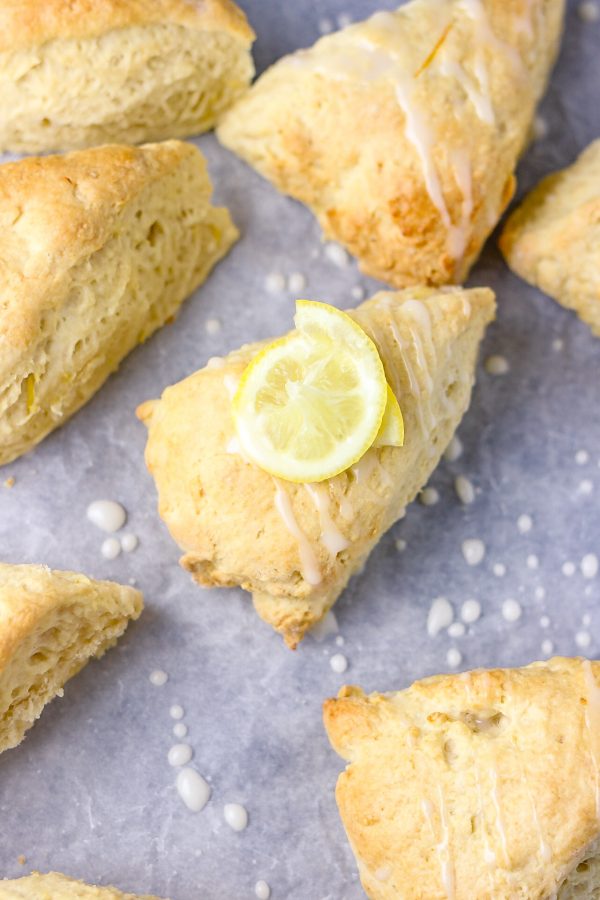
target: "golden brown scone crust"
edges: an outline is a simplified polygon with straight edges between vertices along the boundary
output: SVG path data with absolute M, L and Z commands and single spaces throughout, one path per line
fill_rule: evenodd
M 161 900 L 155 896 L 124 893 L 112 887 L 97 887 L 68 877 L 59 873 L 52 872 L 47 874 L 35 873 L 25 877 L 13 880 L 0 880 L 0 900 L 97 900 L 153 900 Z
M 0 310 L 0 465 L 27 451 L 86 402 L 127 354 L 176 314 L 181 303 L 201 282 L 238 236 L 227 210 L 210 205 L 211 187 L 204 159 L 194 145 L 172 141 L 138 148 L 116 145 L 52 157 L 32 158 L 0 166 L 0 283 L 3 301 Z
M 133 588 L 105 581 L 96 581 L 78 573 L 51 570 L 45 566 L 0 564 L 0 752 L 15 746 L 22 740 L 24 733 L 40 715 L 45 704 L 61 693 L 65 682 L 79 671 L 91 657 L 100 658 L 125 630 L 130 620 L 138 618 L 143 608 L 143 595 Z
M 146 403 L 137 412 L 149 429 L 145 461 L 157 484 L 160 513 L 175 540 L 185 551 L 181 563 L 202 586 L 241 586 L 252 593 L 257 612 L 294 648 L 308 630 L 324 616 L 385 531 L 395 522 L 431 475 L 469 403 L 479 343 L 495 312 L 494 294 L 487 289 L 437 291 L 428 287 L 397 293 L 380 292 L 351 313 L 377 345 L 391 385 L 402 407 L 406 428 L 405 446 L 370 450 L 357 467 L 324 483 L 320 488 L 335 528 L 349 544 L 336 556 L 327 549 L 322 534 L 326 527 L 306 486 L 280 482 L 290 503 L 296 525 L 306 537 L 301 542 L 291 533 L 275 504 L 278 482 L 236 452 L 230 398 L 246 365 L 258 349 L 250 345 L 208 366 L 166 390 L 160 400 Z
M 110 142 L 138 143 L 185 136 L 212 128 L 222 112 L 247 90 L 254 72 L 250 48 L 255 36 L 242 11 L 230 0 L 0 0 L 0 150 L 31 153 L 87 147 Z
M 558 658 L 519 669 L 484 670 L 427 678 L 398 693 L 365 695 L 359 688 L 347 687 L 324 705 L 324 721 L 332 746 L 349 764 L 337 783 L 336 796 L 340 813 L 359 866 L 363 886 L 371 900 L 530 900 L 556 897 L 556 890 L 587 854 L 599 835 L 600 693 L 600 663 Z
M 589 325 L 596 336 L 600 336 L 600 138 L 588 146 L 573 165 L 546 178 L 531 192 L 509 218 L 500 240 L 500 247 L 510 267 L 525 280 L 538 287 L 566 307 L 573 310 Z
M 557 51 L 563 18 L 564 0 L 456 0 L 414 0 L 393 13 L 383 13 L 319 40 L 314 47 L 278 61 L 225 115 L 217 131 L 221 141 L 255 167 L 279 189 L 306 203 L 317 217 L 326 235 L 341 242 L 358 258 L 362 271 L 395 285 L 461 283 L 514 192 L 516 162 L 525 145 L 536 104 L 542 94 Z

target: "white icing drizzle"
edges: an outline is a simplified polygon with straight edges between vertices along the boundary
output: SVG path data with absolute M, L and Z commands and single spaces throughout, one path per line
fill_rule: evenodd
M 455 894 L 455 876 L 450 847 L 450 833 L 447 809 L 442 787 L 438 784 L 440 835 L 438 840 L 435 828 L 432 803 L 427 799 L 422 800 L 422 810 L 431 830 L 432 835 L 436 843 L 436 853 L 438 857 L 442 882 L 448 900 L 454 900 Z
M 238 387 L 239 381 L 239 377 L 234 375 L 230 373 L 226 373 L 224 376 L 223 381 L 225 388 L 231 399 L 233 399 Z
M 582 664 L 585 682 L 587 703 L 585 713 L 585 722 L 588 735 L 590 750 L 590 755 L 594 769 L 595 781 L 595 806 L 597 819 L 600 823 L 600 758 L 598 754 L 598 735 L 600 735 L 600 689 L 597 684 L 590 660 L 584 660 Z
M 440 60 L 440 71 L 443 76 L 455 78 L 462 88 L 480 120 L 490 125 L 495 125 L 495 114 L 492 106 L 489 88 L 489 80 L 487 76 L 487 69 L 481 65 L 482 59 L 477 55 L 476 59 L 479 64 L 475 68 L 477 83 L 473 80 L 461 64 L 443 55 Z
M 490 844 L 487 827 L 483 794 L 483 787 L 481 773 L 477 751 L 474 748 L 473 757 L 473 764 L 476 780 L 478 796 L 478 814 L 481 820 L 484 849 L 483 854 L 485 863 L 490 869 L 489 875 L 490 883 L 493 888 L 493 878 L 491 872 L 491 867 L 495 866 L 497 857 L 495 852 Z M 472 677 L 470 672 L 466 672 L 458 676 L 465 682 L 467 695 L 470 706 L 474 705 L 473 700 Z
M 351 502 L 347 496 L 345 496 L 340 499 L 339 506 L 339 511 L 341 516 L 345 521 L 349 522 L 354 519 L 354 509 Z
M 524 66 L 518 52 L 508 44 L 497 38 L 492 28 L 485 8 L 481 0 L 459 0 L 459 4 L 474 23 L 475 31 L 475 43 L 478 48 L 478 55 L 482 61 L 480 65 L 484 65 L 482 54 L 484 46 L 502 53 L 509 58 L 516 71 L 521 75 L 525 74 Z
M 522 759 L 522 754 L 516 742 L 513 746 L 519 765 L 521 773 L 521 779 L 525 788 L 531 808 L 534 825 L 538 835 L 539 847 L 539 854 L 542 861 L 548 864 L 552 859 L 552 852 L 551 848 L 545 839 L 539 817 L 535 800 L 527 774 Z
M 508 852 L 506 832 L 503 819 L 498 790 L 498 773 L 495 767 L 492 766 L 489 771 L 489 775 L 492 787 L 491 790 L 491 795 L 496 814 L 496 826 L 500 839 L 506 865 L 510 866 L 510 860 Z
M 286 528 L 298 543 L 302 576 L 306 582 L 314 586 L 320 584 L 322 580 L 322 575 L 317 557 L 306 535 L 299 526 L 295 516 L 289 495 L 280 480 L 275 478 L 273 480 L 276 486 L 275 499 L 275 506 Z
M 424 412 L 420 385 L 415 373 L 408 355 L 406 351 L 406 345 L 400 333 L 396 324 L 392 318 L 390 322 L 390 329 L 397 347 L 408 379 L 410 392 L 415 400 L 415 412 L 421 432 L 429 447 L 428 440 L 430 431 L 425 422 Z M 397 396 L 402 396 L 398 390 Z
M 321 534 L 320 539 L 332 557 L 336 557 L 338 553 L 345 549 L 349 546 L 349 542 L 338 529 L 331 515 L 330 500 L 328 486 L 322 483 L 304 485 L 319 515 L 321 527 Z
M 466 150 L 453 150 L 450 155 L 455 180 L 463 196 L 460 223 L 449 231 L 450 253 L 456 259 L 462 259 L 467 248 L 471 231 L 471 218 L 473 210 L 472 175 L 471 161 Z

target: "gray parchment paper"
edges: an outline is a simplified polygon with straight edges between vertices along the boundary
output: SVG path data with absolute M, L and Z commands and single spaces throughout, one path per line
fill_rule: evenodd
M 522 664 L 542 656 L 541 640 L 552 640 L 556 653 L 575 654 L 583 616 L 590 615 L 588 656 L 598 655 L 600 578 L 585 580 L 578 566 L 585 553 L 600 553 L 600 416 L 598 402 L 600 342 L 573 316 L 508 272 L 492 238 L 471 277 L 472 284 L 490 284 L 498 293 L 499 320 L 489 331 L 483 354 L 502 353 L 510 363 L 510 373 L 495 378 L 480 368 L 472 406 L 459 432 L 465 452 L 455 463 L 443 462 L 431 480 L 441 500 L 430 508 L 417 503 L 382 541 L 335 608 L 350 670 L 343 677 L 330 670 L 329 657 L 338 650 L 333 635 L 320 644 L 309 637 L 294 654 L 255 615 L 243 591 L 199 590 L 177 566 L 178 551 L 157 516 L 154 486 L 143 465 L 144 430 L 134 417 L 135 406 L 219 354 L 250 340 L 276 334 L 290 327 L 294 298 L 268 295 L 263 285 L 268 272 L 303 272 L 308 279 L 307 296 L 349 306 L 352 286 L 377 287 L 358 275 L 354 264 L 339 269 L 323 256 L 319 231 L 309 211 L 278 194 L 208 135 L 198 141 L 209 160 L 217 198 L 228 205 L 244 237 L 201 290 L 186 303 L 178 320 L 133 353 L 88 406 L 29 456 L 2 470 L 0 481 L 15 476 L 13 489 L 0 488 L 0 555 L 7 562 L 40 562 L 124 581 L 134 577 L 146 595 L 147 612 L 103 662 L 90 664 L 47 710 L 21 746 L 0 758 L 0 874 L 15 877 L 36 867 L 180 900 L 252 898 L 257 878 L 268 880 L 275 898 L 290 900 L 357 900 L 362 894 L 334 802 L 333 788 L 343 764 L 330 749 L 321 724 L 320 704 L 346 681 L 374 691 L 402 688 L 415 678 L 447 669 L 446 653 L 454 645 L 463 653 L 462 667 Z M 600 130 L 600 24 L 583 24 L 571 2 L 562 53 L 541 110 L 550 128 L 547 138 L 531 146 L 519 169 L 520 194 L 547 172 L 567 164 Z M 390 0 L 241 0 L 258 34 L 255 57 L 261 70 L 282 54 L 317 39 L 319 19 L 348 13 L 358 18 L 395 3 Z M 181 703 L 195 754 L 193 765 L 212 782 L 212 799 L 202 813 L 190 814 L 177 797 L 167 752 L 173 741 L 169 706 Z M 140 536 L 139 550 L 108 562 L 99 554 L 103 536 L 84 516 L 89 501 L 104 497 L 120 500 L 129 512 L 129 529 Z M 428 638 L 425 625 L 431 600 L 444 593 L 456 608 L 470 596 L 480 600 L 484 615 L 462 638 Z M 223 821 L 224 802 L 245 803 L 251 818 L 246 832 L 234 833 Z M 483 539 L 488 550 L 480 567 L 466 566 L 460 544 L 471 536 Z M 475 503 L 462 507 L 452 485 L 457 474 L 467 474 L 478 490 Z M 523 606 L 522 619 L 510 625 L 501 615 L 502 602 L 511 596 Z M 158 666 L 170 675 L 164 688 L 153 687 L 147 675 Z M 515 524 L 522 513 L 531 516 L 534 528 L 522 535 Z M 222 331 L 210 337 L 204 327 L 210 318 L 220 319 Z M 580 449 L 590 454 L 587 464 L 574 462 Z M 540 558 L 537 570 L 526 566 L 531 553 Z M 571 577 L 561 571 L 569 560 L 577 566 Z M 504 578 L 493 574 L 497 563 L 507 566 Z M 398 538 L 407 542 L 404 553 L 395 549 Z

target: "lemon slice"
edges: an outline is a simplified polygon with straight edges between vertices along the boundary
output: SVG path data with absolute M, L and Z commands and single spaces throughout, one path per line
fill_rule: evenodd
M 233 416 L 239 440 L 245 453 L 260 467 L 272 474 L 292 482 L 318 482 L 332 477 L 348 468 L 364 455 L 379 433 L 388 398 L 388 388 L 382 363 L 375 344 L 350 316 L 327 304 L 303 300 L 296 303 L 295 331 L 267 346 L 255 357 L 245 370 L 233 400 Z
M 373 447 L 393 446 L 400 447 L 404 445 L 404 423 L 402 413 L 396 397 L 388 383 L 387 390 L 387 402 L 383 418 L 379 432 L 373 444 Z

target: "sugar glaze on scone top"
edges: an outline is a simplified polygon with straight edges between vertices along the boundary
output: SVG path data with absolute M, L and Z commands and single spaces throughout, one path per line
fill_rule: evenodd
M 335 798 L 359 867 L 362 883 L 370 900 L 569 900 L 598 897 L 600 876 L 600 663 L 579 659 L 554 659 L 523 668 L 472 672 L 427 678 L 398 693 L 365 695 L 359 688 L 343 687 L 337 699 L 325 702 L 325 725 L 334 749 L 350 763 L 338 780 Z
M 257 613 L 279 631 L 292 648 L 324 616 L 385 531 L 393 524 L 427 481 L 468 406 L 480 340 L 495 311 L 494 296 L 487 288 L 474 290 L 417 288 L 402 292 L 381 292 L 350 313 L 376 344 L 388 381 L 401 406 L 406 428 L 405 446 L 372 448 L 350 469 L 320 484 L 295 484 L 274 478 L 244 457 L 235 433 L 230 401 L 243 372 L 260 347 L 253 344 L 216 361 L 165 391 L 161 399 L 141 405 L 138 414 L 148 427 L 146 460 L 159 492 L 159 510 L 176 542 L 186 551 L 181 563 L 201 586 L 241 586 L 252 593 Z
M 312 47 L 283 58 L 266 72 L 246 95 L 226 113 L 218 129 L 219 138 L 283 191 L 310 205 L 326 235 L 342 242 L 359 260 L 363 271 L 399 287 L 416 283 L 462 282 L 515 190 L 514 170 L 557 51 L 564 9 L 564 0 L 415 0 L 392 12 L 382 12 L 321 39 Z

